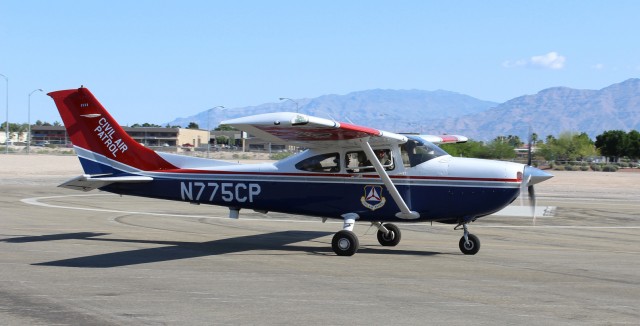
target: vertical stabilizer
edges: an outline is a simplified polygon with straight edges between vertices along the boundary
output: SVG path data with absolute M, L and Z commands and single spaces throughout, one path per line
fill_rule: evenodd
M 86 174 L 116 173 L 120 171 L 133 172 L 132 170 L 144 170 L 148 171 L 170 169 L 174 169 L 174 166 L 162 158 L 154 151 L 141 145 L 128 135 L 112 117 L 87 88 L 56 91 L 47 94 L 53 98 L 67 131 L 69 137 L 80 159 Z

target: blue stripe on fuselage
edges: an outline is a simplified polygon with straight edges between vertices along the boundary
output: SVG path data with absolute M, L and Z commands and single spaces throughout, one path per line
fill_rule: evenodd
M 348 183 L 349 179 L 344 177 L 344 183 L 330 182 L 309 182 L 243 181 L 220 180 L 212 176 L 210 180 L 164 179 L 156 176 L 152 182 L 136 184 L 112 184 L 102 189 L 120 194 L 200 203 L 323 217 L 338 218 L 345 213 L 351 212 L 359 214 L 361 221 L 400 221 L 395 216 L 399 209 L 386 189 L 379 181 L 373 180 L 368 184 L 381 186 L 380 199 L 385 201 L 382 206 L 374 210 L 367 208 L 363 203 L 366 185 Z M 411 209 L 420 213 L 420 220 L 449 220 L 472 216 L 483 216 L 499 210 L 513 201 L 519 194 L 519 187 L 492 187 L 397 185 L 398 190 Z M 375 201 L 372 206 L 382 201 Z

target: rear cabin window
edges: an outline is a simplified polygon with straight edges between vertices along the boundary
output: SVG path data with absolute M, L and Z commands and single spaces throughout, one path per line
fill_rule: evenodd
M 345 162 L 346 166 L 347 173 L 354 173 L 375 172 L 375 169 L 371 163 L 368 159 L 363 151 L 354 151 L 346 153 L 346 158 Z M 394 170 L 394 165 L 393 158 L 389 149 L 377 149 L 373 151 L 375 152 L 377 158 L 383 166 L 385 170 Z
M 328 153 L 326 154 L 322 154 L 310 157 L 299 162 L 294 166 L 300 170 L 312 172 L 340 172 L 340 157 L 339 153 Z

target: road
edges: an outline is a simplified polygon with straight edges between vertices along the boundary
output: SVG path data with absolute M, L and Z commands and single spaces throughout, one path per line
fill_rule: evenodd
M 461 232 L 453 230 L 451 225 L 401 224 L 402 242 L 396 247 L 381 247 L 377 242 L 374 231 L 366 224 L 355 225 L 362 247 L 354 257 L 337 257 L 330 248 L 331 236 L 341 228 L 341 222 L 321 223 L 318 219 L 270 213 L 266 215 L 242 210 L 240 220 L 228 220 L 225 208 L 111 195 L 99 192 L 83 193 L 54 187 L 66 177 L 5 175 L 1 183 L 0 254 L 0 325 L 232 325 L 236 324 L 319 325 L 417 325 L 591 325 L 636 325 L 640 319 L 640 205 L 640 174 L 600 173 L 558 172 L 553 180 L 536 186 L 540 205 L 555 207 L 553 216 L 531 218 L 500 216 L 485 217 L 470 225 L 470 231 L 480 237 L 482 248 L 476 256 L 463 256 L 457 247 Z

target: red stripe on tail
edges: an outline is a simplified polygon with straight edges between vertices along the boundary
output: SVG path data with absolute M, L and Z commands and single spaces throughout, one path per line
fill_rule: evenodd
M 154 170 L 173 169 L 177 168 L 165 160 L 152 150 L 143 146 L 130 137 L 111 116 L 86 87 L 77 89 L 56 91 L 47 94 L 54 100 L 71 140 L 74 145 L 101 155 L 124 164 L 143 170 Z

